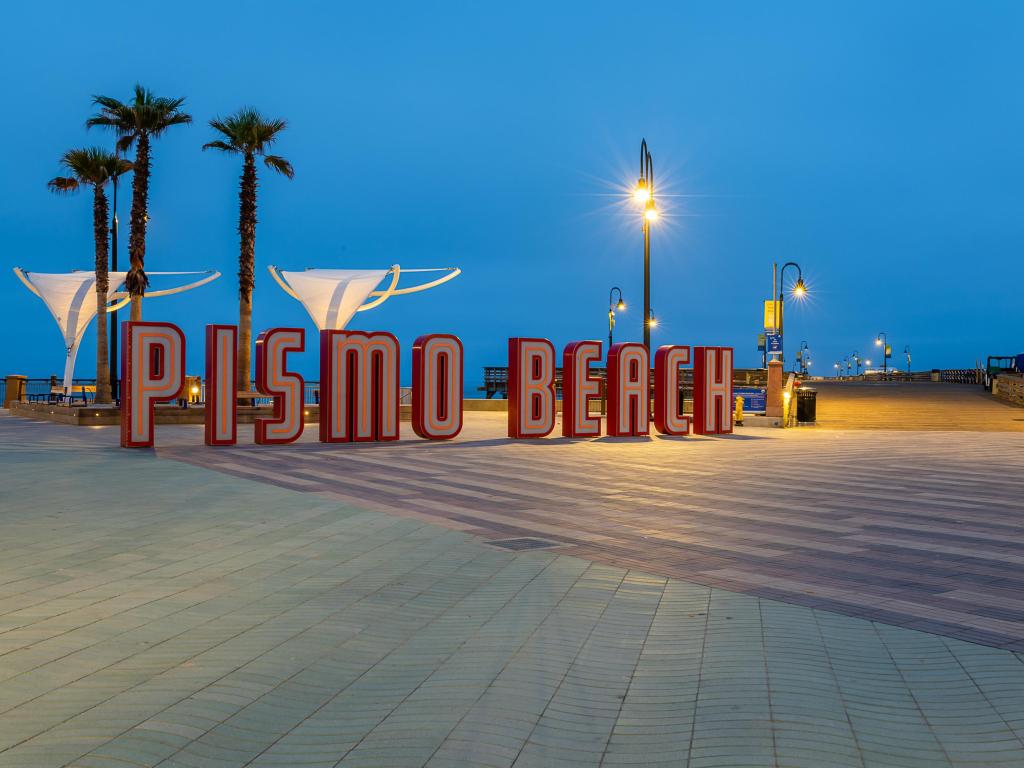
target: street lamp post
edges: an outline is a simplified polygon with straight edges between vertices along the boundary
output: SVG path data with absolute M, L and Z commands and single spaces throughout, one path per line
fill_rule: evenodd
M 800 366 L 800 371 L 803 375 L 807 375 L 807 353 L 809 349 L 807 341 L 801 341 L 800 349 L 797 354 L 797 358 Z
M 861 359 L 858 351 L 854 351 L 853 356 L 853 360 L 855 361 L 856 371 L 856 375 L 858 376 L 860 375 Z
M 117 311 L 110 312 L 109 351 L 109 376 L 111 383 L 111 393 L 113 401 L 120 402 L 119 391 L 118 340 L 118 330 Z M 118 228 L 117 205 L 118 178 L 116 174 L 112 180 L 112 200 L 111 247 L 110 272 L 116 272 L 118 268 Z
M 875 342 L 877 346 L 881 346 L 883 355 L 883 379 L 887 377 L 887 360 L 889 356 L 889 347 L 887 341 L 887 336 L 885 332 L 879 332 Z
M 613 343 L 613 332 L 615 324 L 615 311 L 625 312 L 626 306 L 623 300 L 622 292 L 619 287 L 615 286 L 610 290 L 609 297 L 608 319 L 609 323 L 609 351 Z M 618 300 L 616 303 L 614 297 L 617 292 Z
M 780 351 L 780 361 L 784 361 L 784 288 L 785 282 L 784 280 L 786 268 L 792 267 L 796 269 L 798 273 L 798 277 L 792 291 L 793 295 L 798 298 L 802 298 L 806 293 L 806 287 L 802 277 L 802 269 L 796 262 L 787 262 L 782 267 L 779 274 L 779 283 L 778 287 L 779 291 L 778 300 L 776 308 L 776 320 L 778 328 L 778 332 L 782 343 L 782 348 Z
M 609 295 L 608 320 L 609 324 L 608 341 L 609 339 L 609 353 L 613 344 L 613 333 L 616 320 L 615 319 L 615 311 L 622 312 L 626 309 L 621 289 L 616 286 L 611 288 Z M 602 389 L 602 414 L 606 413 L 607 391 L 607 370 L 606 368 L 605 375 L 604 385 Z M 616 303 L 614 296 L 618 294 L 618 299 Z
M 658 213 L 654 199 L 653 161 L 644 138 L 641 143 L 640 156 L 640 174 L 634 193 L 634 199 L 644 205 L 642 221 L 642 227 L 644 242 L 643 301 L 643 342 L 646 348 L 650 351 L 650 328 L 653 323 L 650 306 L 650 224 L 658 219 Z
M 909 345 L 905 345 L 904 354 L 906 358 L 907 370 L 908 376 L 911 372 L 911 353 Z
M 841 369 L 841 365 L 839 361 L 836 361 L 834 364 L 835 371 L 836 371 L 835 375 L 837 379 L 840 377 Z

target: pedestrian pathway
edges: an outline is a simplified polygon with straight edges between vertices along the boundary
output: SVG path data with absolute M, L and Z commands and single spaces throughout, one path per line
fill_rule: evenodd
M 1006 433 L 747 429 L 725 438 L 512 441 L 503 437 L 504 415 L 468 414 L 464 434 L 453 443 L 428 443 L 414 437 L 397 444 L 339 446 L 315 442 L 270 450 L 252 445 L 245 430 L 238 448 L 204 448 L 197 431 L 164 434 L 162 456 L 392 514 L 414 516 L 487 538 L 538 537 L 561 545 L 561 552 L 589 559 L 1016 650 L 1024 648 L 1024 434 Z
M 0 767 L 245 766 L 809 766 L 1024 766 L 1024 661 L 1013 652 L 562 553 L 558 550 L 513 552 L 422 518 L 366 510 L 354 504 L 112 446 L 112 432 L 48 425 L 28 431 L 0 416 Z

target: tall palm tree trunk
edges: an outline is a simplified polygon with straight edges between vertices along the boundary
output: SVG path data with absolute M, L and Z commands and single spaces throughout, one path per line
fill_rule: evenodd
M 145 132 L 138 136 L 133 177 L 133 195 L 130 218 L 131 227 L 129 243 L 130 268 L 125 281 L 126 287 L 131 297 L 131 321 L 138 321 L 142 319 L 142 297 L 148 284 L 148 278 L 144 272 L 146 232 L 148 216 L 148 191 L 150 171 L 150 144 L 149 137 Z
M 94 229 L 97 318 L 96 379 L 95 403 L 111 403 L 111 384 L 109 366 L 108 330 L 106 307 L 109 288 L 108 261 L 108 231 L 107 226 L 108 208 L 107 199 L 101 185 L 94 184 Z
M 254 288 L 257 178 L 253 154 L 246 154 L 240 184 L 239 199 L 240 203 L 239 218 L 240 249 L 238 278 L 239 282 L 239 328 L 237 358 L 238 391 L 249 391 L 251 384 L 252 309 L 252 295 Z

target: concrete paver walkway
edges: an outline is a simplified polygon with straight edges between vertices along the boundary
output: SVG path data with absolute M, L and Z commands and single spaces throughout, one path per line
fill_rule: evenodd
M 237 448 L 204 448 L 197 433 L 163 431 L 159 455 L 393 514 L 417 516 L 490 539 L 535 535 L 563 545 L 563 552 L 612 564 L 873 619 L 1015 650 L 1024 650 L 1024 517 L 1024 434 L 747 429 L 730 438 L 554 440 L 524 442 L 505 439 L 502 415 L 468 413 L 465 433 L 455 443 L 428 443 L 413 437 L 398 444 L 338 446 L 317 443 L 313 434 L 302 446 L 269 450 L 251 445 L 248 431 Z
M 366 510 L 331 498 L 113 447 L 113 431 L 37 425 L 0 417 L 0 500 L 0 766 L 588 766 L 1019 766 L 1024 764 L 1024 662 L 1008 651 L 550 551 L 513 553 L 425 519 Z

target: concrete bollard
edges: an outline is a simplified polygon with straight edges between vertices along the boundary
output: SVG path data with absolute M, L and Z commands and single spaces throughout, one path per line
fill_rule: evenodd
M 5 381 L 5 392 L 3 406 L 5 408 L 9 408 L 11 403 L 25 399 L 27 380 L 27 376 L 23 375 L 7 375 Z
M 778 360 L 773 360 L 768 363 L 768 376 L 766 396 L 766 417 L 782 418 L 784 414 L 783 391 L 783 363 Z

